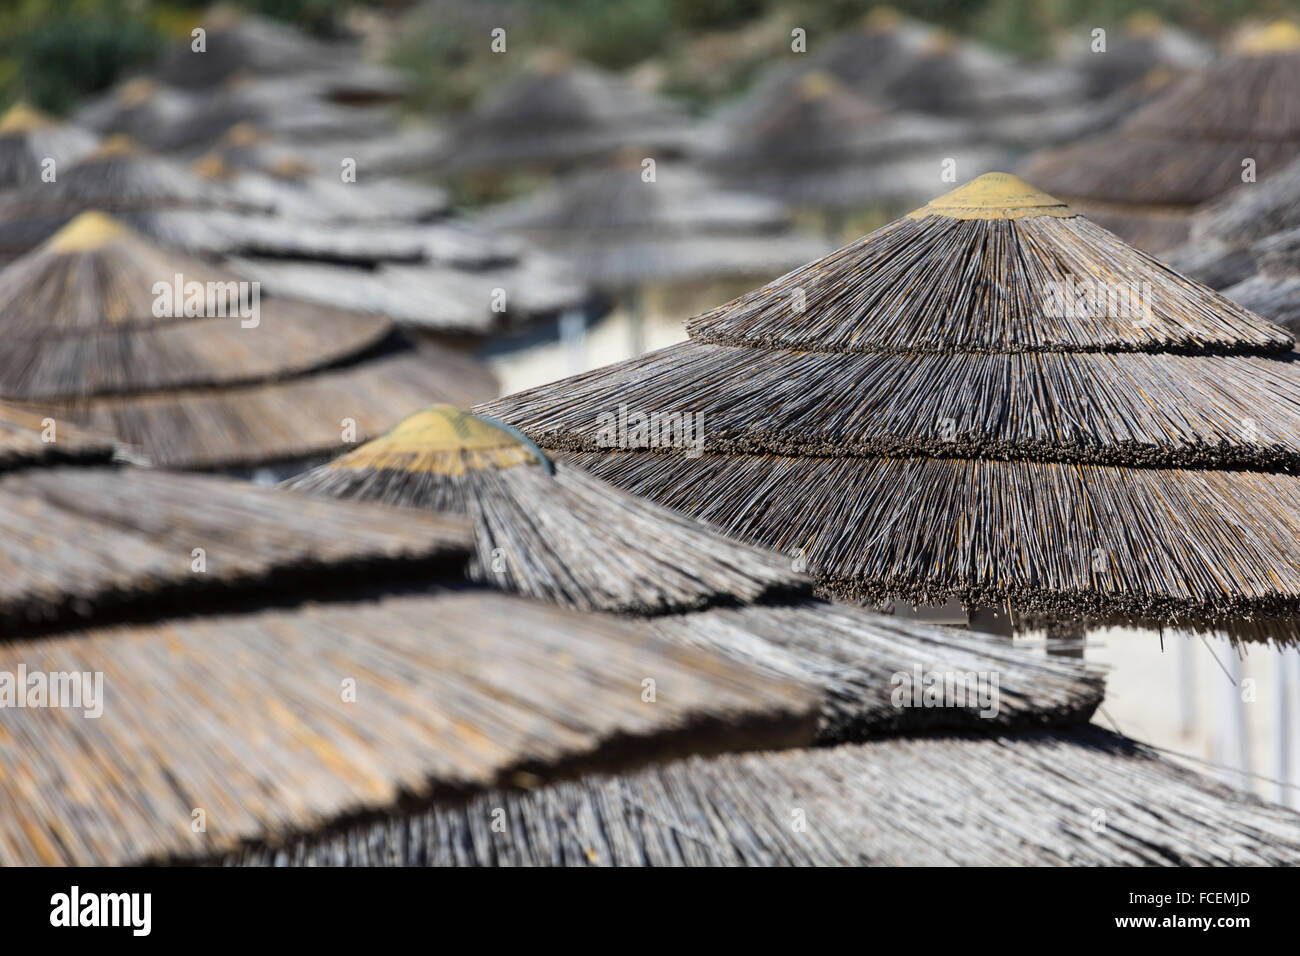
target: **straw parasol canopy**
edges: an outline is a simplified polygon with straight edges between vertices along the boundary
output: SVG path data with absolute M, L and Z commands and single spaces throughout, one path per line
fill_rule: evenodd
M 58 422 L 22 407 L 0 401 L 0 473 L 34 464 L 67 462 L 84 463 L 105 463 L 111 460 L 117 451 L 116 443 L 112 439 L 68 426 L 60 430 Z
M 25 103 L 17 102 L 0 117 L 0 190 L 42 182 L 42 174 L 49 159 L 55 162 L 55 175 L 67 164 L 75 161 L 95 149 L 96 137 L 92 133 L 72 124 L 60 123 Z
M 1152 250 L 1168 249 L 1186 240 L 1192 208 L 1243 182 L 1243 160 L 1252 159 L 1261 178 L 1285 166 L 1300 150 L 1300 110 L 1293 92 L 1300 84 L 1300 28 L 1281 22 L 1244 36 L 1227 55 L 1208 68 L 1184 78 L 1127 120 L 1121 127 L 1098 138 L 1031 157 L 1024 166 L 1024 175 L 1132 242 Z
M 1297 510 L 1300 494 L 1300 396 L 1287 333 L 1161 265 L 1014 176 L 990 173 L 831 255 L 688 322 L 689 342 L 490 403 L 481 408 L 623 488 L 709 521 L 741 540 L 802 555 L 825 591 L 853 599 L 1009 609 L 1015 625 L 1092 620 L 1225 630 L 1238 639 L 1296 641 L 1300 597 Z M 608 416 L 651 411 L 702 415 L 703 455 L 648 444 L 640 434 L 610 442 Z
M 874 8 L 865 15 L 856 29 L 841 32 L 821 52 L 814 54 L 813 68 L 828 72 L 849 89 L 869 97 L 878 97 L 931 46 L 938 31 L 932 26 L 904 16 L 895 9 L 883 6 Z
M 985 636 L 885 619 L 859 610 L 807 600 L 808 581 L 785 557 L 735 543 L 694 522 L 549 458 L 512 430 L 446 406 L 434 406 L 404 420 L 387 435 L 286 483 L 294 490 L 338 498 L 370 500 L 418 509 L 468 515 L 475 528 L 475 552 L 467 574 L 480 583 L 582 610 L 657 616 L 655 631 L 687 645 L 703 647 L 820 689 L 823 698 L 818 740 L 826 742 L 911 729 L 1062 724 L 1086 720 L 1102 697 L 1102 673 L 1076 661 L 1060 662 Z M 954 673 L 999 672 L 1005 708 L 994 715 L 967 708 L 901 709 L 893 699 L 894 677 L 923 663 L 929 669 Z
M 86 720 L 81 709 L 0 710 L 0 862 L 7 864 L 121 864 L 219 858 L 246 843 L 275 843 L 399 806 L 424 804 L 511 781 L 544 780 L 589 769 L 623 769 L 677 754 L 802 745 L 811 738 L 812 698 L 804 689 L 719 657 L 661 639 L 634 622 L 564 610 L 462 585 L 421 594 L 380 594 L 284 609 L 266 608 L 88 631 L 7 645 L 0 652 L 3 668 L 105 674 L 103 714 Z M 648 674 L 658 688 L 653 706 L 642 699 Z M 205 830 L 191 828 L 196 807 L 204 811 Z
M 986 171 L 1001 154 L 985 145 L 969 126 L 951 120 L 906 113 L 892 115 L 871 100 L 843 86 L 828 73 L 816 70 L 786 74 L 781 81 L 765 86 L 723 118 L 724 132 L 704 153 L 709 170 L 734 187 L 773 196 L 798 206 L 829 210 L 874 204 L 912 203 L 929 196 L 942 185 L 942 160 L 953 158 L 962 177 Z
M 580 163 L 608 157 L 631 145 L 656 151 L 656 155 L 680 153 L 688 144 L 689 132 L 684 113 L 644 93 L 614 75 L 588 65 L 568 63 L 556 57 L 518 77 L 476 107 L 451 132 L 450 146 L 441 164 L 452 172 L 486 172 L 527 168 L 564 169 Z
M 689 165 L 668 163 L 657 167 L 654 182 L 644 182 L 639 157 L 628 155 L 609 169 L 572 174 L 552 189 L 490 211 L 479 218 L 477 224 L 492 232 L 520 235 L 548 250 L 561 252 L 595 288 L 616 292 L 653 282 L 681 282 L 693 279 L 735 276 L 747 277 L 777 274 L 828 250 L 826 243 L 818 237 L 793 231 L 789 212 L 778 200 L 722 188 L 711 176 Z
M 238 277 L 156 246 L 104 214 L 83 213 L 36 250 L 0 272 L 0 323 L 9 346 L 0 362 L 0 397 L 35 403 L 70 420 L 94 422 L 96 429 L 140 446 L 145 455 L 159 464 L 208 466 L 330 452 L 344 446 L 342 419 L 355 419 L 363 438 L 387 427 L 396 416 L 394 408 L 435 397 L 496 392 L 490 374 L 474 360 L 434 348 L 419 350 L 396 334 L 390 320 L 282 298 L 266 299 Z
M 1073 52 L 1072 63 L 1082 73 L 1085 95 L 1091 99 L 1103 99 L 1122 92 L 1143 80 L 1155 68 L 1181 73 L 1205 67 L 1212 59 L 1211 50 L 1206 43 L 1192 34 L 1168 23 L 1151 10 L 1141 10 L 1126 17 L 1118 30 L 1108 30 L 1106 50 L 1100 53 L 1091 50 L 1091 31 L 1071 31 Z
M 1182 768 L 1128 739 L 1096 730 L 1008 737 L 950 737 L 891 740 L 838 748 L 696 758 L 622 775 L 595 775 L 534 790 L 500 789 L 475 796 L 466 803 L 359 823 L 278 846 L 252 846 L 230 858 L 245 865 L 838 866 L 854 865 L 969 866 L 1294 866 L 1300 859 L 1300 816 Z M 509 822 L 505 833 L 487 833 L 487 823 L 499 807 Z M 793 825 L 802 810 L 803 829 Z
M 267 211 L 273 207 L 262 197 L 242 197 L 223 185 L 195 175 L 178 164 L 145 151 L 126 136 L 110 136 L 93 151 L 59 170 L 57 181 L 49 183 L 38 182 L 0 194 L 0 254 L 10 257 L 30 250 L 88 208 L 121 216 L 172 209 L 246 211 Z

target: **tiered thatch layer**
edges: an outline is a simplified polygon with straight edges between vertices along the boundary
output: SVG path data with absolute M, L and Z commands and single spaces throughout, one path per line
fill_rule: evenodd
M 468 573 L 477 581 L 570 607 L 654 616 L 717 605 L 747 605 L 658 619 L 655 628 L 673 639 L 716 651 L 823 691 L 819 740 L 832 741 L 915 728 L 1065 724 L 1086 719 L 1101 698 L 1101 673 L 1073 662 L 1066 664 L 996 641 L 949 630 L 893 623 L 869 613 L 801 599 L 809 584 L 784 558 L 726 540 L 708 528 L 562 465 L 555 466 L 513 432 L 447 407 L 434 407 L 407 419 L 386 436 L 287 483 L 296 490 L 469 515 L 475 526 L 475 556 Z M 891 700 L 893 676 L 918 668 L 937 673 L 999 672 L 1003 682 L 1003 708 L 993 715 L 977 708 L 901 709 Z
M 111 439 L 68 426 L 60 427 L 58 422 L 24 408 L 0 402 L 0 472 L 37 463 L 77 462 L 84 463 L 108 462 L 116 453 L 116 445 Z
M 0 710 L 0 860 L 7 864 L 104 864 L 214 856 L 237 850 L 243 841 L 275 841 L 385 809 L 481 787 L 590 769 L 631 767 L 650 758 L 749 747 L 799 745 L 811 738 L 811 699 L 801 688 L 654 635 L 632 622 L 566 611 L 473 589 L 190 619 L 12 644 L 0 653 L 6 671 L 103 673 L 103 714 L 86 720 L 82 709 Z M 642 699 L 647 675 L 655 680 L 655 702 Z M 190 826 L 202 810 L 203 831 Z
M 578 453 L 577 462 L 619 486 L 707 520 L 745 541 L 804 555 L 811 571 L 828 591 L 854 598 L 998 606 L 1041 620 L 1122 619 L 1229 629 L 1240 637 L 1296 640 L 1300 598 L 1300 480 L 1288 473 L 1300 466 L 1300 393 L 1288 334 L 1144 256 L 1015 178 L 994 173 L 823 259 L 689 322 L 689 344 L 490 403 L 483 410 L 520 427 L 543 446 Z M 611 435 L 610 416 L 629 421 L 648 413 L 702 415 L 704 455 L 679 447 L 654 447 L 633 427 Z
M 1011 866 L 1295 865 L 1300 859 L 1300 817 L 1187 771 L 1123 738 L 1092 732 L 1021 737 L 906 739 L 832 749 L 694 759 L 623 776 L 592 776 L 539 789 L 489 792 L 460 805 L 359 824 L 285 846 L 251 847 L 234 860 L 251 865 L 830 866 L 863 865 L 938 866 Z M 491 827 L 497 808 L 504 809 L 504 832 Z
M 401 411 L 434 398 L 461 400 L 495 393 L 492 376 L 474 360 L 434 347 L 419 349 L 398 335 L 388 319 L 277 298 L 252 301 L 252 287 L 227 274 L 155 246 L 106 216 L 88 212 L 0 274 L 0 327 L 11 344 L 0 364 L 0 397 L 37 403 L 61 420 L 84 423 L 136 445 L 154 463 L 185 467 L 214 467 L 331 453 L 345 446 L 351 418 L 361 440 L 389 426 Z M 204 293 L 190 303 L 192 282 Z M 206 299 L 218 285 L 226 298 Z
M 1282 168 L 1300 152 L 1300 100 L 1294 93 L 1300 86 L 1300 29 L 1284 22 L 1250 35 L 1238 48 L 1210 67 L 1181 80 L 1114 131 L 1093 140 L 1033 157 L 1024 166 L 1025 176 L 1068 201 L 1079 210 L 1143 248 L 1156 251 L 1176 246 L 1187 238 L 1191 209 L 1242 182 L 1244 159 L 1254 160 L 1258 176 L 1264 177 Z

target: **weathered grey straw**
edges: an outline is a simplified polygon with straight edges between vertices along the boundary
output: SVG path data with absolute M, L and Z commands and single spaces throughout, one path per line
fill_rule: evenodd
M 696 609 L 712 605 L 765 605 L 661 617 L 656 629 L 676 640 L 715 650 L 772 673 L 819 688 L 823 696 L 818 740 L 832 741 L 899 730 L 995 723 L 1003 727 L 1085 721 L 1102 697 L 1102 673 L 1072 660 L 1066 664 L 996 640 L 953 630 L 897 623 L 863 611 L 803 600 L 809 584 L 785 558 L 729 542 L 708 528 L 562 465 L 553 468 L 536 448 L 510 431 L 445 406 L 434 406 L 403 421 L 387 435 L 286 483 L 295 490 L 469 515 L 475 526 L 476 553 L 468 572 L 475 581 L 570 607 L 644 615 Z M 1004 710 L 978 718 L 970 708 L 900 709 L 891 703 L 891 675 L 917 668 L 954 673 L 999 671 L 1004 685 Z
M 1300 816 L 1175 765 L 1127 739 L 1096 730 L 1020 737 L 903 739 L 830 749 L 692 759 L 621 776 L 591 776 L 538 789 L 493 791 L 457 805 L 356 824 L 281 847 L 252 846 L 230 860 L 246 865 L 831 866 L 864 865 L 1080 866 L 1295 865 L 1300 859 Z
M 19 632 L 56 627 L 113 614 L 192 609 L 194 602 L 212 594 L 230 598 L 257 589 L 283 589 L 291 583 L 329 575 L 334 582 L 349 582 L 359 571 L 396 573 L 403 564 L 421 570 L 425 577 L 461 567 L 469 539 L 465 523 L 455 516 L 402 513 L 392 509 L 349 503 L 331 504 L 218 478 L 169 473 L 146 468 L 64 467 L 20 469 L 0 474 L 0 538 L 0 628 L 8 638 Z M 196 571 L 194 548 L 203 550 L 204 569 Z
M 589 769 L 620 769 L 667 756 L 742 748 L 798 746 L 811 739 L 813 698 L 803 688 L 661 637 L 634 622 L 572 612 L 493 592 L 464 589 L 167 621 L 8 644 L 0 650 L 4 671 L 103 673 L 103 714 L 94 720 L 71 708 L 0 709 L 0 860 L 6 864 L 112 864 L 221 856 L 250 841 L 277 841 L 397 806 L 521 779 L 543 779 Z M 300 519 L 306 525 L 349 507 L 368 514 L 382 508 L 333 502 L 312 504 Z M 421 520 L 406 512 L 401 538 L 420 537 Z M 269 494 L 287 508 L 300 506 L 298 496 Z M 655 700 L 644 699 L 646 679 L 655 681 Z M 191 827 L 198 809 L 205 829 Z
M 0 402 L 0 472 L 40 463 L 74 462 L 83 464 L 108 462 L 117 451 L 116 444 L 112 439 L 59 423 L 26 408 Z
M 560 168 L 608 156 L 630 145 L 658 150 L 657 155 L 682 151 L 690 141 L 685 116 L 667 104 L 639 91 L 619 78 L 593 67 L 556 61 L 518 77 L 467 115 L 452 133 L 454 143 L 442 161 L 445 168 L 458 172 L 490 171 L 528 167 Z
M 1287 473 L 1300 466 L 1298 399 L 1290 335 L 1134 250 L 1013 177 L 983 177 L 834 254 L 689 322 L 690 343 L 490 403 L 482 408 L 613 483 L 710 522 L 741 540 L 805 556 L 812 573 L 829 592 L 875 602 L 898 596 L 920 604 L 958 599 L 1050 621 L 1090 617 L 1229 629 L 1240 639 L 1296 640 L 1300 595 L 1297 513 L 1300 480 Z M 653 447 L 629 426 L 627 440 L 610 440 L 608 417 L 689 412 L 704 416 L 704 455 L 689 458 L 680 447 Z M 1051 289 L 1099 281 L 1103 295 L 1053 309 Z M 1135 286 L 1127 307 L 1110 297 L 1118 275 Z
M 8 189 L 42 182 L 49 160 L 55 162 L 51 172 L 57 175 L 62 169 L 92 151 L 96 144 L 96 137 L 90 132 L 72 124 L 62 124 L 24 103 L 15 103 L 0 118 L 0 189 Z
M 1084 92 L 1090 98 L 1096 100 L 1120 93 L 1140 82 L 1154 69 L 1182 72 L 1205 67 L 1212 58 L 1210 48 L 1199 38 L 1162 20 L 1150 11 L 1141 11 L 1126 18 L 1119 29 L 1108 29 L 1104 54 L 1094 53 L 1091 48 L 1091 36 L 1082 32 L 1072 33 L 1074 56 L 1070 62 L 1084 77 Z
M 703 172 L 686 164 L 660 164 L 652 182 L 644 182 L 639 158 L 625 157 L 611 168 L 574 174 L 548 191 L 490 211 L 477 220 L 487 230 L 524 236 L 540 247 L 564 254 L 576 271 L 598 288 L 617 291 L 651 282 L 676 282 L 699 278 L 772 275 L 828 251 L 830 245 L 816 236 L 793 232 L 789 212 L 777 200 L 722 188 Z
M 1023 174 L 1129 240 L 1153 250 L 1168 249 L 1187 239 L 1191 209 L 1242 182 L 1243 159 L 1252 159 L 1263 177 L 1291 162 L 1300 146 L 1300 108 L 1293 93 L 1300 84 L 1300 29 L 1283 22 L 1251 34 L 1221 61 L 1178 82 L 1114 131 L 1077 145 L 1036 155 L 1024 164 Z

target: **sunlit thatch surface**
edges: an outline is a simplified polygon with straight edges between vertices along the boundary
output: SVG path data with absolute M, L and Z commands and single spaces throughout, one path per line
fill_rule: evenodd
M 62 169 L 93 150 L 97 140 L 92 133 L 72 124 L 61 123 L 24 103 L 15 103 L 0 118 L 0 190 L 42 183 L 46 160 L 54 160 L 52 174 L 57 175 Z
M 633 87 L 620 78 L 588 65 L 552 62 L 522 74 L 473 109 L 450 133 L 441 165 L 452 172 L 482 172 L 530 168 L 561 169 L 612 155 L 628 146 L 651 149 L 659 156 L 681 152 L 690 143 L 690 129 L 683 113 Z
M 37 249 L 0 272 L 0 323 L 10 344 L 0 365 L 0 395 L 38 404 L 61 420 L 84 423 L 133 445 L 155 464 L 183 467 L 242 465 L 336 451 L 347 445 L 350 419 L 360 441 L 389 427 L 403 412 L 436 399 L 466 402 L 492 397 L 498 388 L 491 374 L 473 358 L 433 346 L 418 348 L 395 332 L 391 320 L 259 293 L 254 315 L 251 286 L 239 288 L 243 275 L 227 273 L 148 242 L 109 217 L 86 212 Z M 175 294 L 176 276 L 204 291 L 193 314 L 185 315 L 188 293 Z M 209 283 L 224 288 L 225 301 L 205 299 Z M 172 301 L 159 311 L 160 283 Z
M 1112 132 L 1077 145 L 1036 155 L 1024 164 L 1024 175 L 1135 244 L 1154 251 L 1171 248 L 1187 239 L 1191 209 L 1242 182 L 1244 159 L 1252 159 L 1261 178 L 1283 167 L 1300 152 L 1300 99 L 1294 93 L 1300 86 L 1300 28 L 1281 22 L 1246 36 L 1234 50 L 1213 65 L 1182 79 Z
M 646 283 L 686 281 L 697 278 L 776 275 L 829 249 L 821 238 L 793 230 L 788 211 L 775 199 L 722 188 L 703 172 L 685 164 L 659 164 L 652 181 L 644 181 L 640 159 L 625 157 L 611 168 L 574 174 L 549 191 L 491 210 L 476 221 L 490 231 L 524 236 L 542 248 L 563 253 L 579 273 L 599 289 L 621 290 Z
M 328 503 L 217 478 L 130 467 L 63 467 L 20 468 L 0 475 L 0 627 L 7 636 L 117 614 L 190 609 L 195 602 L 215 593 L 228 600 L 255 589 L 278 590 L 313 577 L 348 583 L 360 571 L 398 573 L 403 564 L 432 575 L 462 566 L 468 537 L 463 521 L 453 516 L 408 513 L 350 503 Z M 195 547 L 203 550 L 203 569 L 195 570 Z
M 471 789 L 592 769 L 619 769 L 674 755 L 805 744 L 811 739 L 813 697 L 800 687 L 656 635 L 634 622 L 572 612 L 489 591 L 460 589 L 417 595 L 393 595 L 106 629 L 10 644 L 0 649 L 0 666 L 9 671 L 103 672 L 103 714 L 86 720 L 81 709 L 0 710 L 0 861 L 9 864 L 110 864 L 222 855 L 249 841 L 276 841 L 374 813 Z M 309 525 L 341 510 L 377 511 L 375 506 L 301 502 L 298 496 L 268 493 Z M 402 513 L 400 537 L 433 541 L 415 514 Z M 654 680 L 654 701 L 643 700 L 646 679 Z M 355 537 L 351 531 L 333 536 L 340 544 Z M 195 832 L 196 810 L 201 810 L 204 830 Z
M 115 455 L 116 445 L 110 438 L 83 431 L 68 425 L 60 427 L 58 422 L 23 407 L 0 402 L 0 472 L 39 463 L 77 462 L 78 463 L 106 463 Z
M 479 795 L 466 803 L 359 824 L 285 846 L 250 848 L 231 860 L 247 865 L 371 865 L 766 866 L 782 865 L 1009 866 L 1295 865 L 1300 859 L 1300 817 L 1175 765 L 1128 739 L 1092 730 L 1016 737 L 949 737 L 893 740 L 828 749 L 696 758 L 621 776 L 595 775 L 532 790 L 502 790 Z M 492 828 L 496 808 L 504 808 L 504 830 Z
M 1085 721 L 1102 697 L 1102 673 L 1077 661 L 1063 662 L 998 640 L 954 630 L 893 621 L 868 612 L 802 599 L 809 585 L 786 558 L 726 540 L 711 529 L 563 465 L 551 466 L 536 449 L 509 431 L 446 406 L 436 406 L 408 418 L 383 437 L 287 483 L 294 490 L 468 515 L 475 526 L 475 554 L 468 571 L 477 582 L 576 608 L 652 616 L 725 604 L 733 607 L 660 618 L 654 626 L 672 639 L 712 650 L 822 690 L 818 740 L 826 741 L 935 727 L 1047 725 Z M 917 668 L 936 673 L 999 672 L 1003 685 L 1001 710 L 979 716 L 979 707 L 902 710 L 891 701 L 893 675 Z
M 823 259 L 689 322 L 690 343 L 490 403 L 482 409 L 519 427 L 543 446 L 578 453 L 574 460 L 617 485 L 708 521 L 745 541 L 805 556 L 811 573 L 832 593 L 875 602 L 895 597 L 928 604 L 953 599 L 1046 620 L 1113 619 L 1228 629 L 1241 639 L 1295 640 L 1300 601 L 1300 480 L 1285 472 L 1300 466 L 1300 398 L 1289 334 L 1158 264 L 1015 178 L 994 173 Z M 700 413 L 706 454 L 691 458 L 679 447 L 651 447 L 646 434 L 610 441 L 608 415 Z M 1103 293 L 1063 306 L 1050 291 L 1095 280 Z M 1115 275 L 1135 283 L 1129 304 L 1112 296 Z

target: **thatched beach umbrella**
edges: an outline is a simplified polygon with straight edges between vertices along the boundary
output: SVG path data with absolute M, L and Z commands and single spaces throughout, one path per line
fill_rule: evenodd
M 594 866 L 1166 866 L 1217 865 L 1294 866 L 1300 859 L 1300 816 L 1194 773 L 1123 737 L 1091 730 L 1015 737 L 973 736 L 889 740 L 835 748 L 694 758 L 624 775 L 594 775 L 531 790 L 499 788 L 461 804 L 361 823 L 279 845 L 250 846 L 230 859 L 245 865 Z M 504 833 L 487 826 L 499 808 L 507 822 Z
M 1076 662 L 1064 663 L 994 640 L 949 629 L 894 623 L 877 615 L 806 599 L 809 583 L 785 557 L 731 542 L 707 527 L 548 458 L 510 429 L 437 405 L 404 420 L 388 434 L 288 482 L 287 487 L 315 494 L 468 515 L 475 528 L 475 552 L 467 573 L 476 582 L 577 609 L 657 617 L 654 630 L 686 644 L 705 647 L 821 689 L 823 696 L 819 741 L 943 726 L 1037 725 L 1085 721 L 1101 697 L 1101 675 Z M 949 673 L 1000 673 L 1005 710 L 977 717 L 971 709 L 903 710 L 892 699 L 895 675 L 918 668 Z
M 89 131 L 68 123 L 61 123 L 22 102 L 13 104 L 0 118 L 0 190 L 42 182 L 48 161 L 53 160 L 55 176 L 67 164 L 74 161 L 95 149 L 96 137 Z
M 118 452 L 117 444 L 112 439 L 69 426 L 59 429 L 58 422 L 20 406 L 0 402 L 0 473 L 35 463 L 74 462 L 79 463 L 108 463 Z
M 954 159 L 961 179 L 983 172 L 1000 162 L 1001 151 L 987 146 L 972 126 L 950 120 L 907 113 L 894 115 L 819 70 L 793 74 L 722 118 L 727 131 L 705 151 L 708 168 L 732 187 L 770 195 L 794 205 L 834 213 L 850 209 L 874 206 L 887 209 L 920 201 L 942 188 L 945 159 Z
M 778 200 L 723 188 L 708 174 L 687 164 L 658 164 L 653 181 L 644 181 L 640 157 L 629 154 L 608 169 L 576 173 L 549 190 L 491 210 L 476 219 L 476 224 L 492 232 L 523 236 L 543 248 L 564 254 L 580 275 L 596 288 L 618 295 L 651 283 L 683 282 L 701 278 L 762 276 L 784 271 L 825 251 L 824 240 L 793 230 L 789 213 Z
M 608 157 L 629 146 L 645 148 L 663 159 L 686 149 L 691 135 L 683 112 L 644 93 L 614 75 L 590 66 L 552 60 L 510 82 L 507 86 L 476 107 L 450 132 L 447 151 L 440 166 L 455 173 L 488 173 L 524 170 L 556 171 Z
M 390 320 L 272 296 L 263 302 L 259 291 L 241 278 L 156 246 L 105 215 L 87 212 L 0 274 L 0 325 L 9 344 L 0 372 L 0 397 L 35 403 L 73 421 L 95 422 L 96 429 L 139 445 L 145 456 L 162 465 L 212 467 L 328 453 L 345 445 L 346 418 L 363 438 L 391 424 L 397 409 L 436 396 L 496 391 L 490 374 L 471 359 L 434 348 L 421 351 L 396 334 Z
M 1154 251 L 1170 248 L 1186 240 L 1192 208 L 1241 183 L 1245 161 L 1252 161 L 1257 175 L 1265 177 L 1282 168 L 1300 152 L 1300 112 L 1294 92 L 1300 85 L 1300 29 L 1288 23 L 1279 23 L 1247 35 L 1215 64 L 1181 80 L 1115 130 L 1091 141 L 1033 156 L 1024 166 L 1024 175 L 1130 241 Z
M 1015 177 L 990 173 L 821 260 L 688 322 L 690 342 L 491 403 L 482 408 L 617 485 L 711 522 L 740 539 L 802 555 L 825 590 L 848 598 L 1010 609 L 1014 621 L 1112 620 L 1224 630 L 1238 639 L 1297 640 L 1300 609 L 1300 478 L 1300 395 L 1288 333 L 1171 271 Z M 703 456 L 633 440 L 612 443 L 602 422 L 623 412 L 698 413 L 704 423 Z
M 856 28 L 844 31 L 830 41 L 824 49 L 814 55 L 813 68 L 829 72 L 846 87 L 868 97 L 877 98 L 904 71 L 910 68 L 932 43 L 937 31 L 933 26 L 906 17 L 890 7 L 877 7 L 867 13 Z
M 1070 30 L 1071 44 L 1069 61 L 1084 77 L 1084 95 L 1095 100 L 1112 96 L 1138 83 L 1155 68 L 1181 73 L 1204 67 L 1213 59 L 1210 47 L 1198 37 L 1163 20 L 1152 11 L 1143 10 L 1126 17 L 1118 29 L 1107 30 L 1105 51 L 1093 51 L 1092 30 Z

